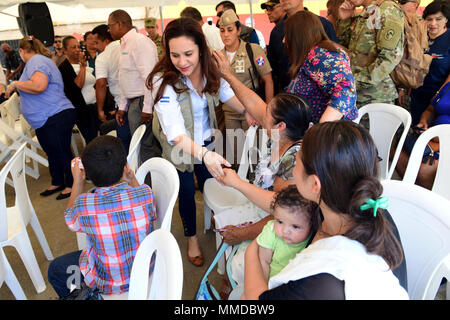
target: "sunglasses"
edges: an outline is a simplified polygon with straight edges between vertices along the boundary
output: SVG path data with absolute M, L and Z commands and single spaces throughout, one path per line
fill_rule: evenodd
M 266 6 L 265 10 L 269 11 L 273 11 L 275 9 L 280 7 L 280 5 L 277 5 L 273 6 Z
M 62 40 L 55 40 L 54 43 L 62 43 Z

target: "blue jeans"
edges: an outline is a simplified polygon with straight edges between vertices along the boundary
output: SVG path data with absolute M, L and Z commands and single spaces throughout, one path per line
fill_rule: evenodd
M 72 187 L 73 181 L 71 170 L 71 160 L 74 158 L 71 150 L 71 145 L 72 129 L 75 123 L 76 118 L 75 109 L 66 109 L 48 118 L 45 124 L 41 127 L 35 130 L 39 142 L 48 158 L 50 175 L 52 185 L 57 186 L 65 185 L 67 187 Z
M 56 258 L 50 263 L 48 271 L 48 278 L 49 282 L 52 286 L 60 298 L 67 296 L 70 292 L 70 284 L 72 283 L 78 286 L 84 278 L 80 271 L 79 266 L 79 259 L 82 251 L 76 251 Z
M 186 237 L 194 236 L 196 233 L 196 211 L 195 194 L 194 173 L 195 173 L 200 191 L 203 192 L 203 187 L 206 180 L 207 179 L 212 177 L 203 162 L 202 164 L 194 164 L 194 172 L 181 172 L 177 170 L 180 179 L 179 200 L 179 210 L 184 229 L 184 233 Z
M 124 124 L 120 127 L 116 120 L 115 121 L 115 127 L 117 135 L 117 137 L 121 140 L 123 144 L 127 154 L 128 154 L 129 150 L 129 146 L 131 141 L 131 136 L 130 129 L 128 121 L 128 117 L 125 115 L 123 118 Z

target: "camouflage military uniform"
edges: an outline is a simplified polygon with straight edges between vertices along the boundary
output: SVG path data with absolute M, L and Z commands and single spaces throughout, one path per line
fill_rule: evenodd
M 357 93 L 357 104 L 358 108 L 370 103 L 380 102 L 393 103 L 398 95 L 395 85 L 390 76 L 390 74 L 401 60 L 403 55 L 404 41 L 404 26 L 403 13 L 397 4 L 390 0 L 374 0 L 359 14 L 347 20 L 338 20 L 338 37 L 341 44 L 349 49 L 350 53 L 352 71 L 356 81 Z
M 155 39 L 150 38 L 155 44 L 157 48 L 158 60 L 159 58 L 160 60 L 164 53 L 164 49 L 162 43 L 162 38 L 158 33 Z

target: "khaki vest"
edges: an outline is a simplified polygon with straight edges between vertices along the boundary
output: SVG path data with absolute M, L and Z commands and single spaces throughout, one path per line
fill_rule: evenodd
M 153 118 L 152 129 L 155 136 L 161 145 L 162 149 L 162 157 L 172 163 L 176 168 L 178 170 L 182 172 L 188 171 L 189 172 L 193 172 L 194 167 L 194 163 L 201 163 L 192 156 L 184 153 L 174 145 L 171 145 L 168 141 L 166 136 L 162 130 L 158 117 L 157 112 L 153 112 Z M 177 101 L 179 102 L 186 131 L 191 139 L 194 140 L 193 108 L 190 96 L 189 89 L 180 81 L 174 86 L 178 89 L 182 88 L 187 89 L 177 95 Z M 209 111 L 210 126 L 212 130 L 218 128 L 215 111 L 215 108 L 219 106 L 219 94 L 212 95 L 206 92 L 205 94 Z

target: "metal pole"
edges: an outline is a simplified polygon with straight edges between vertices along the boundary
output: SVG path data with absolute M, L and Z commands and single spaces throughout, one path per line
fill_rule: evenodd
M 252 0 L 249 0 L 250 11 L 250 15 L 251 23 L 252 28 L 254 28 L 254 22 L 252 10 Z
M 162 6 L 159 6 L 160 18 L 161 23 L 162 33 L 164 33 L 164 23 L 162 11 Z

